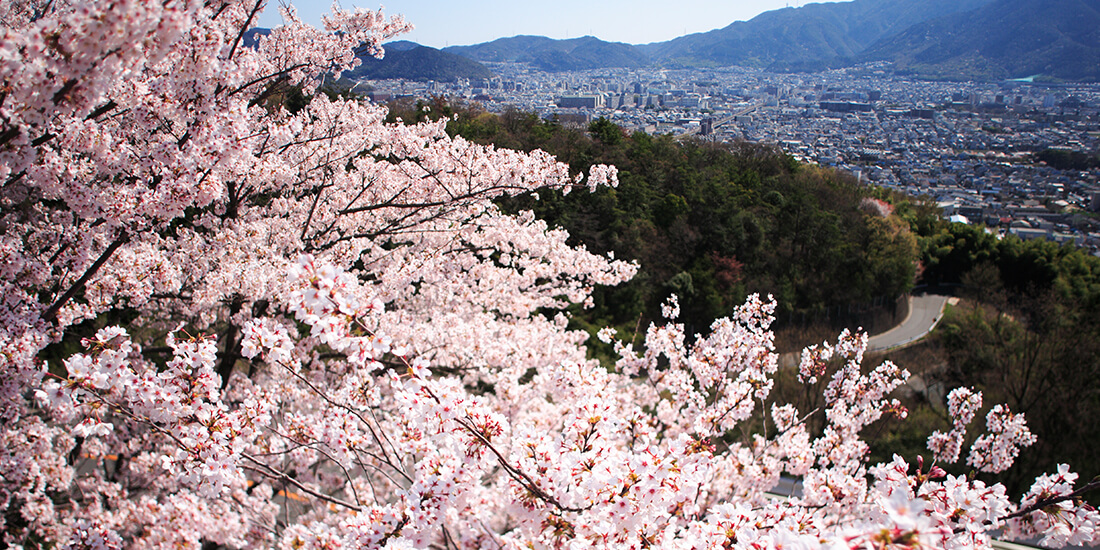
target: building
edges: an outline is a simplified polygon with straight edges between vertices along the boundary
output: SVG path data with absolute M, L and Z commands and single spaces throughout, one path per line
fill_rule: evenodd
M 869 112 L 873 110 L 873 106 L 867 103 L 851 102 L 838 102 L 822 101 L 819 105 L 822 110 L 838 112 Z
M 577 95 L 575 96 L 563 96 L 557 101 L 557 105 L 562 108 L 582 108 L 593 109 L 605 107 L 605 98 L 601 95 Z

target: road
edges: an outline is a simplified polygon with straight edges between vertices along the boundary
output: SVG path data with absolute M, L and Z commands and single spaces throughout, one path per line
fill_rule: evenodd
M 760 104 L 752 104 L 730 115 L 718 120 L 714 121 L 713 125 L 713 129 L 716 129 L 727 124 L 734 121 L 738 117 L 753 112 L 758 108 Z M 685 135 L 696 135 L 700 133 L 702 129 L 696 129 Z
M 944 309 L 950 298 L 946 296 L 929 294 L 910 297 L 910 314 L 898 325 L 889 331 L 869 337 L 868 351 L 884 351 L 900 347 L 919 340 L 929 333 L 943 316 Z
M 883 333 L 869 336 L 867 352 L 881 352 L 903 347 L 921 339 L 931 332 L 943 315 L 944 308 L 953 298 L 941 295 L 925 294 L 910 297 L 910 313 L 899 325 Z M 801 356 L 800 352 L 783 353 L 779 358 L 779 368 L 794 368 L 798 366 Z

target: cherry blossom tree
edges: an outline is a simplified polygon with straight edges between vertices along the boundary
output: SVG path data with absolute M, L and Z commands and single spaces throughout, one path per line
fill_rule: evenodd
M 525 213 L 505 215 L 492 199 L 545 187 L 563 190 L 616 184 L 614 167 L 596 166 L 578 176 L 542 152 L 523 154 L 448 138 L 441 123 L 387 125 L 382 107 L 316 92 L 321 83 L 356 65 L 356 51 L 381 55 L 380 42 L 409 28 L 400 18 L 335 8 L 319 30 L 284 12 L 285 24 L 246 48 L 246 33 L 263 7 L 262 0 L 54 2 L 6 4 L 0 49 L 0 362 L 0 492 L 4 545 L 25 547 L 552 548 L 988 547 L 993 529 L 1051 544 L 1095 544 L 1098 520 L 1068 466 L 1044 477 L 1015 505 L 1002 488 L 897 457 L 889 464 L 869 465 L 861 430 L 884 415 L 905 412 L 889 395 L 909 374 L 891 363 L 865 368 L 866 336 L 843 333 L 836 344 L 807 349 L 799 368 L 802 380 L 827 380 L 822 411 L 803 411 L 768 400 L 778 365 L 769 328 L 774 303 L 755 296 L 703 335 L 685 335 L 674 296 L 666 307 L 667 322 L 649 327 L 641 348 L 605 329 L 600 334 L 620 355 L 612 369 L 585 358 L 585 334 L 568 330 L 564 306 L 588 302 L 593 286 L 628 280 L 637 266 L 566 245 L 567 235 Z M 1022 416 L 997 405 L 967 462 L 980 471 L 1002 472 L 1033 439 Z M 982 399 L 970 389 L 951 393 L 952 432 L 933 434 L 928 444 L 940 462 L 957 462 Z M 303 109 L 290 113 L 279 99 L 293 88 L 311 98 Z M 784 475 L 801 481 L 802 492 L 782 498 L 774 494 Z M 810 434 L 805 419 L 823 415 L 826 429 Z

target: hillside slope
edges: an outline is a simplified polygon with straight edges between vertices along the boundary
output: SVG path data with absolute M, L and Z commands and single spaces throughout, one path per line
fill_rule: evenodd
M 882 40 L 868 49 L 860 58 L 869 61 L 883 60 L 893 62 L 898 70 L 920 76 L 938 78 L 967 78 L 988 80 L 1037 76 L 1053 79 L 1100 81 L 1100 0 L 998 0 L 971 13 L 943 17 L 914 26 L 896 36 Z
M 492 76 L 492 72 L 480 63 L 451 53 L 405 41 L 384 45 L 385 55 L 382 60 L 369 56 L 360 57 L 362 64 L 344 76 L 353 79 L 399 79 L 417 80 L 454 81 L 460 78 L 488 78 Z
M 876 41 L 927 20 L 974 9 L 989 3 L 992 0 L 857 0 L 852 2 L 811 4 L 798 8 L 788 8 L 766 12 L 749 21 L 737 22 L 721 29 L 686 36 L 668 42 L 645 45 L 640 48 L 660 63 L 673 66 L 739 65 L 765 68 L 810 67 L 851 60 Z
M 468 46 L 455 46 L 447 48 L 443 51 L 481 62 L 506 62 L 529 63 L 536 68 L 547 71 L 569 71 L 605 68 L 638 68 L 648 65 L 651 61 L 647 55 L 637 48 L 628 44 L 607 42 L 590 36 L 565 40 L 556 40 L 539 36 L 517 36 L 495 40 L 487 43 Z

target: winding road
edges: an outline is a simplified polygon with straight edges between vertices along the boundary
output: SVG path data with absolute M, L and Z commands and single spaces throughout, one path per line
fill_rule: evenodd
M 947 296 L 932 294 L 925 294 L 910 297 L 910 313 L 899 325 L 888 331 L 869 337 L 868 350 L 879 352 L 899 348 L 920 340 L 932 331 L 943 315 L 945 307 L 951 298 Z

